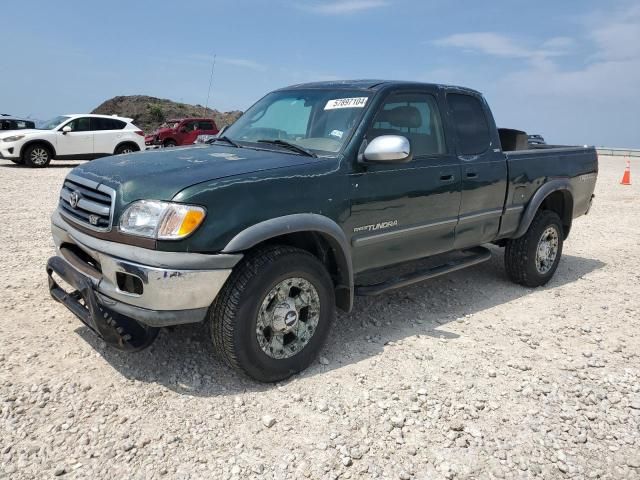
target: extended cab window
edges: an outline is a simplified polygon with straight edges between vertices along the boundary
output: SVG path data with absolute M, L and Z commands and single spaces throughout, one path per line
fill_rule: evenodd
M 409 139 L 413 153 L 415 157 L 441 154 L 445 153 L 446 149 L 441 117 L 434 96 L 427 94 L 411 94 L 397 93 L 389 96 L 376 116 L 367 134 L 368 141 L 380 135 L 401 135 Z
M 457 133 L 458 153 L 465 155 L 476 155 L 484 152 L 489 148 L 490 140 L 489 126 L 487 120 L 482 104 L 478 98 L 474 96 L 463 94 L 448 94 L 447 99 L 452 115 L 455 128 Z
M 205 121 L 201 121 L 200 123 L 199 121 L 199 129 L 202 130 L 214 130 L 213 124 L 210 122 Z
M 181 128 L 182 129 L 186 130 L 187 132 L 194 131 L 198 129 L 198 122 L 196 121 L 192 121 L 188 122 L 185 122 Z

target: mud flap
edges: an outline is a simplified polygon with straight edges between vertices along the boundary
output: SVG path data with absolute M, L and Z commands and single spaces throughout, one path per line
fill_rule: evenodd
M 64 305 L 86 325 L 108 344 L 117 349 L 128 352 L 139 351 L 149 346 L 155 339 L 160 329 L 145 325 L 131 318 L 118 313 L 99 303 L 96 296 L 90 279 L 70 266 L 65 260 L 60 257 L 54 256 L 49 259 L 46 268 L 50 293 L 53 298 Z M 66 292 L 53 278 L 53 272 L 77 290 L 70 293 Z

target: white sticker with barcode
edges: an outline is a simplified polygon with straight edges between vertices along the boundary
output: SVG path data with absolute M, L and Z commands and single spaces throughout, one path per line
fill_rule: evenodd
M 323 110 L 328 110 L 346 108 L 364 108 L 369 97 L 354 97 L 352 98 L 347 98 L 333 99 L 328 101 Z

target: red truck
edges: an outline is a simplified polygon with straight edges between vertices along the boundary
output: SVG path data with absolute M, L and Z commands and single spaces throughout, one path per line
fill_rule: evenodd
M 172 147 L 193 144 L 199 135 L 216 135 L 219 131 L 214 121 L 209 118 L 186 118 L 182 119 L 174 119 L 168 120 L 164 123 L 153 133 L 145 137 L 145 143 L 148 147 L 155 146 Z

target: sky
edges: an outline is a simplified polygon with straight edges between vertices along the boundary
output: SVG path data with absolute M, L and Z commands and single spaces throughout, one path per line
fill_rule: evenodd
M 0 68 L 0 112 L 42 119 L 65 113 L 86 113 L 113 96 L 143 94 L 196 104 L 206 103 L 213 55 L 216 59 L 210 105 L 221 110 L 246 109 L 268 91 L 292 84 L 321 80 L 367 78 L 411 80 L 467 86 L 482 92 L 491 106 L 498 125 L 541 134 L 551 143 L 640 148 L 640 0 L 495 0 L 282 0 L 98 1 L 9 0 L 2 3 L 2 61 Z

